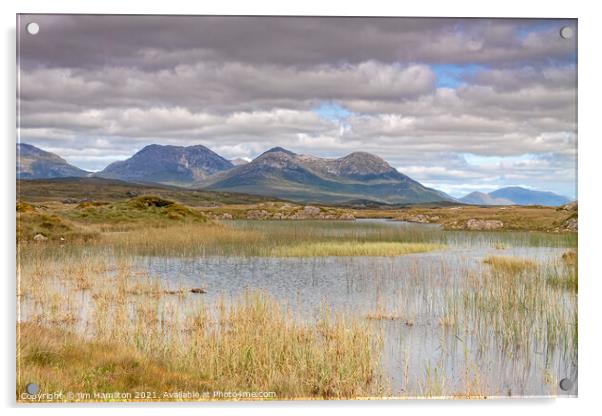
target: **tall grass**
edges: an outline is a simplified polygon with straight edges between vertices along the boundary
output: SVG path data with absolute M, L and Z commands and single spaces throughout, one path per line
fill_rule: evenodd
M 182 291 L 175 293 L 164 289 L 158 280 L 143 272 L 133 270 L 127 261 L 116 263 L 98 258 L 80 263 L 43 262 L 24 265 L 21 297 L 26 301 L 20 317 L 27 322 L 18 326 L 18 393 L 22 392 L 26 383 L 34 379 L 43 391 L 114 392 L 134 392 L 152 388 L 159 392 L 191 389 L 197 391 L 260 391 L 275 392 L 277 398 L 319 397 L 324 398 L 347 398 L 382 394 L 386 386 L 380 371 L 380 338 L 372 333 L 362 321 L 324 311 L 317 321 L 309 322 L 297 318 L 282 304 L 262 292 L 247 292 L 233 301 L 219 300 L 214 304 L 205 304 L 201 296 Z
M 576 359 L 576 345 L 572 344 L 576 323 L 576 298 L 571 286 L 565 286 L 571 292 L 557 291 L 557 285 L 552 279 L 560 275 L 572 275 L 572 271 L 560 261 L 556 261 L 540 264 L 528 259 L 492 256 L 483 261 L 489 267 L 480 274 L 470 275 L 468 288 L 464 292 L 464 307 L 460 312 L 463 316 L 457 320 L 469 325 L 476 334 L 490 334 L 484 328 L 491 330 L 503 351 L 512 356 L 519 354 L 530 354 L 534 351 L 543 351 L 552 355 L 559 346 Z M 572 298 L 568 308 L 566 300 L 567 296 Z

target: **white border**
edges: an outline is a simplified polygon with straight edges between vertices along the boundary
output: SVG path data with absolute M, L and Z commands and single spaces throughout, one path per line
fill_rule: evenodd
M 229 414 L 243 412 L 250 414 L 291 414 L 306 415 L 308 411 L 317 414 L 327 414 L 337 410 L 360 415 L 371 409 L 387 415 L 418 411 L 423 414 L 500 414 L 546 411 L 547 415 L 587 413 L 601 406 L 597 399 L 602 390 L 600 356 L 601 278 L 597 272 L 595 260 L 599 245 L 600 217 L 597 207 L 602 207 L 600 199 L 602 122 L 600 106 L 600 76 L 602 72 L 600 57 L 601 21 L 594 2 L 559 1 L 531 2 L 523 0 L 506 0 L 494 2 L 465 0 L 407 1 L 298 0 L 294 2 L 271 0 L 235 1 L 225 0 L 214 2 L 170 0 L 152 3 L 148 0 L 102 0 L 79 2 L 64 0 L 20 0 L 15 2 L 0 1 L 2 28 L 2 86 L 1 115 L 3 120 L 2 161 L 2 245 L 1 249 L 4 272 L 2 276 L 2 359 L 0 385 L 3 406 L 9 408 L 5 414 L 31 414 L 40 411 L 64 415 L 87 413 L 93 415 L 106 413 L 119 414 L 142 413 L 152 415 L 168 412 L 182 414 Z M 429 401 L 391 402 L 306 402 L 185 404 L 174 409 L 172 404 L 148 405 L 121 405 L 109 408 L 103 405 L 60 407 L 23 406 L 15 407 L 14 321 L 15 315 L 15 213 L 14 209 L 15 191 L 15 14 L 19 13 L 111 13 L 134 14 L 246 14 L 384 16 L 534 17 L 566 17 L 579 19 L 579 150 L 580 262 L 579 399 L 537 400 L 526 399 L 468 402 Z

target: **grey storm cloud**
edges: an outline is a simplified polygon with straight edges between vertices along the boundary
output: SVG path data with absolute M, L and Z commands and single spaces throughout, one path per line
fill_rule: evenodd
M 566 41 L 555 35 L 562 25 L 575 26 L 575 21 L 514 19 L 380 18 L 367 18 L 299 17 L 293 18 L 222 16 L 141 16 L 38 15 L 34 16 L 23 16 L 23 23 L 36 20 L 42 28 L 44 36 L 22 38 L 22 62 L 28 66 L 44 66 L 94 68 L 107 65 L 135 67 L 150 70 L 178 66 L 183 60 L 216 57 L 231 61 L 306 66 L 326 62 L 341 63 L 354 63 L 372 60 L 387 62 L 407 61 L 431 63 L 460 63 L 469 62 L 506 65 L 518 61 L 534 63 L 554 59 L 562 60 L 575 49 L 576 40 Z
M 565 25 L 577 29 L 575 20 L 532 19 L 335 18 L 296 17 L 21 15 L 19 27 L 19 91 L 20 140 L 54 151 L 82 168 L 97 170 L 118 159 L 124 159 L 147 144 L 204 144 L 226 157 L 252 158 L 270 146 L 283 146 L 302 153 L 333 157 L 359 150 L 373 152 L 416 179 L 454 194 L 512 184 L 526 185 L 574 195 L 577 135 L 576 118 L 576 39 L 561 39 L 558 30 Z M 41 26 L 39 35 L 29 36 L 23 28 L 32 20 Z M 467 155 L 477 155 L 468 163 Z

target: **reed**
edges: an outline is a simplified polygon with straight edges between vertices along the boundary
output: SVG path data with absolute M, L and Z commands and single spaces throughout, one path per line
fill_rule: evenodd
M 321 243 L 305 243 L 296 245 L 277 247 L 271 250 L 270 255 L 277 257 L 311 257 L 334 256 L 394 256 L 438 250 L 445 248 L 442 244 L 422 243 L 405 243 L 383 242 L 325 242 Z
M 28 264 L 22 272 L 23 283 L 38 281 L 37 285 L 25 285 L 23 297 L 34 301 L 35 308 L 24 313 L 25 322 L 18 326 L 18 393 L 29 380 L 35 380 L 43 391 L 114 392 L 191 390 L 196 391 L 260 391 L 275 392 L 277 398 L 319 397 L 324 398 L 349 398 L 381 394 L 386 385 L 379 366 L 381 340 L 360 320 L 324 311 L 317 321 L 308 322 L 297 319 L 286 306 L 262 292 L 249 292 L 229 302 L 222 298 L 213 304 L 205 304 L 199 296 L 181 290 L 174 296 L 149 274 L 132 268 L 128 261 L 113 262 L 98 259 L 79 263 L 47 262 L 43 272 L 37 263 Z M 81 284 L 84 275 L 87 285 Z
M 559 348 L 566 354 L 576 356 L 577 352 L 570 343 L 575 331 L 576 291 L 570 294 L 570 302 L 567 306 L 566 294 L 557 290 L 558 283 L 554 280 L 561 276 L 571 276 L 571 272 L 560 261 L 550 261 L 542 265 L 526 259 L 494 256 L 486 258 L 483 262 L 490 267 L 479 275 L 471 275 L 468 286 L 464 293 L 464 313 L 463 322 L 468 323 L 477 334 L 483 334 L 482 327 L 490 328 L 502 349 L 511 356 L 530 354 L 534 351 L 544 351 L 548 354 L 552 354 Z M 568 283 L 563 283 L 569 290 L 574 291 Z

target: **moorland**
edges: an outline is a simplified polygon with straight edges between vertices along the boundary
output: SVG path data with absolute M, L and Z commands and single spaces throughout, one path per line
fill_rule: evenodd
M 18 393 L 31 380 L 37 380 L 43 391 L 111 392 L 156 391 L 156 400 L 177 400 L 176 391 L 270 391 L 274 398 L 441 397 L 485 397 L 524 394 L 544 396 L 562 394 L 557 387 L 557 378 L 577 373 L 577 290 L 576 233 L 562 226 L 576 216 L 576 207 L 477 207 L 468 205 L 373 207 L 309 205 L 243 194 L 191 190 L 165 185 L 136 184 L 96 178 L 18 181 L 17 224 L 19 320 L 18 327 Z M 468 221 L 503 222 L 503 227 L 470 229 Z

